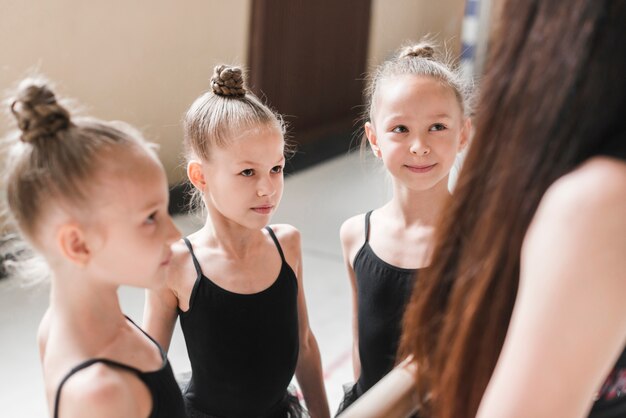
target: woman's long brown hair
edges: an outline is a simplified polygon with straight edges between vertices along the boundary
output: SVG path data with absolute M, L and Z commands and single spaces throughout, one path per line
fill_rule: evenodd
M 518 287 L 521 247 L 527 229 L 545 191 L 558 178 L 595 153 L 603 142 L 623 132 L 626 119 L 626 0 L 511 0 L 504 3 L 498 24 L 491 37 L 490 51 L 477 108 L 476 134 L 453 196 L 439 224 L 431 269 L 421 273 L 405 315 L 399 356 L 413 355 L 418 365 L 418 394 L 422 402 L 422 415 L 443 418 L 474 417 L 499 355 L 509 323 Z

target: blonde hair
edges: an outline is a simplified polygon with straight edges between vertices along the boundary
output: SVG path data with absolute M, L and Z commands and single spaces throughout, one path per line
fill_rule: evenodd
M 363 116 L 365 120 L 371 120 L 374 110 L 375 97 L 379 94 L 382 81 L 394 77 L 406 75 L 425 76 L 434 78 L 450 88 L 455 94 L 463 114 L 468 116 L 472 113 L 471 104 L 472 85 L 463 78 L 460 71 L 449 58 L 438 54 L 433 43 L 429 41 L 422 42 L 400 48 L 394 57 L 380 64 L 369 76 L 365 94 L 366 108 Z
M 6 193 L 5 198 L 9 214 L 23 234 L 32 238 L 36 236 L 38 227 L 47 205 L 53 202 L 63 201 L 75 206 L 85 206 L 88 200 L 86 183 L 102 165 L 103 160 L 100 156 L 103 150 L 121 146 L 139 146 L 150 150 L 149 145 L 138 132 L 129 126 L 120 122 L 106 122 L 91 118 L 72 118 L 69 112 L 57 102 L 56 96 L 43 78 L 28 78 L 21 82 L 11 102 L 10 109 L 17 122 L 17 129 L 10 133 L 6 140 L 9 144 L 6 157 Z
M 246 89 L 241 68 L 227 65 L 217 65 L 211 80 L 211 90 L 206 92 L 196 99 L 186 113 L 183 121 L 185 149 L 188 159 L 196 157 L 206 161 L 210 160 L 212 145 L 225 146 L 239 132 L 262 125 L 268 125 L 275 128 L 284 135 L 285 127 L 281 117 L 260 101 L 253 93 Z

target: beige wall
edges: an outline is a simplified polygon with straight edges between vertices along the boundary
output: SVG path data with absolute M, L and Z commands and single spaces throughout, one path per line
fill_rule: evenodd
M 160 155 L 168 172 L 170 183 L 178 181 L 184 173 L 179 167 L 181 150 L 181 116 L 194 98 L 207 89 L 213 66 L 217 62 L 246 63 L 250 0 L 213 1 L 209 0 L 187 0 L 180 2 L 165 0 L 140 1 L 110 0 L 103 2 L 76 0 L 0 0 L 0 89 L 7 89 L 34 68 L 55 82 L 59 94 L 75 99 L 86 108 L 86 113 L 104 119 L 121 119 L 141 128 L 147 137 L 161 144 Z M 3 123 L 0 131 L 5 132 L 7 125 Z
M 463 17 L 465 0 L 373 0 L 368 64 L 375 65 L 390 57 L 397 48 L 408 41 L 418 41 L 424 36 L 430 33 L 440 45 L 446 45 L 452 53 L 458 54 L 460 47 L 461 25 Z
M 98 2 L 79 0 L 0 0 L 0 89 L 5 90 L 34 69 L 56 82 L 58 94 L 75 99 L 85 107 L 85 113 L 104 119 L 121 119 L 141 128 L 148 138 L 161 144 L 160 156 L 164 163 L 171 184 L 180 181 L 185 174 L 181 167 L 181 116 L 194 98 L 207 88 L 213 65 L 219 62 L 245 63 L 247 57 L 248 29 L 251 0 L 186 0 L 182 2 L 159 0 L 138 2 L 121 0 Z M 375 64 L 387 57 L 402 43 L 409 40 L 418 40 L 427 33 L 433 34 L 439 42 L 449 41 L 453 51 L 458 51 L 464 0 L 373 0 L 368 63 Z M 6 124 L 2 124 L 0 131 L 6 132 Z

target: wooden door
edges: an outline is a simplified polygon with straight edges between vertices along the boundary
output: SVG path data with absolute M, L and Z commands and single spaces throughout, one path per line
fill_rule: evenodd
M 297 152 L 286 169 L 298 169 L 347 151 L 359 115 L 362 110 L 362 94 L 364 83 L 370 22 L 371 0 L 252 0 L 252 8 L 248 64 L 250 72 L 249 83 L 252 90 L 261 97 L 274 109 L 284 115 L 289 125 L 289 136 L 296 145 Z

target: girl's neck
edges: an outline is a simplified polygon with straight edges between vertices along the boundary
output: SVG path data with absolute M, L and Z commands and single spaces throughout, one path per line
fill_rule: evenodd
M 117 292 L 118 286 L 100 282 L 89 276 L 79 269 L 70 267 L 65 269 L 57 268 L 53 269 L 53 274 L 51 279 L 50 308 L 64 323 L 70 325 L 77 335 L 84 335 L 85 339 L 96 339 L 92 343 L 97 346 L 100 342 L 109 340 L 113 338 L 126 321 L 120 306 Z
M 400 219 L 407 226 L 419 224 L 426 226 L 434 226 L 446 202 L 450 195 L 448 188 L 448 176 L 432 188 L 421 191 L 415 191 L 399 185 L 394 181 L 393 185 L 394 187 L 392 200 L 385 205 L 386 210 L 390 211 L 396 219 Z
M 235 258 L 244 258 L 250 252 L 258 248 L 259 242 L 265 240 L 262 229 L 251 229 L 235 223 L 226 219 L 222 215 L 213 216 L 209 213 L 204 226 L 199 232 L 201 238 L 208 246 L 219 248 L 225 253 Z

